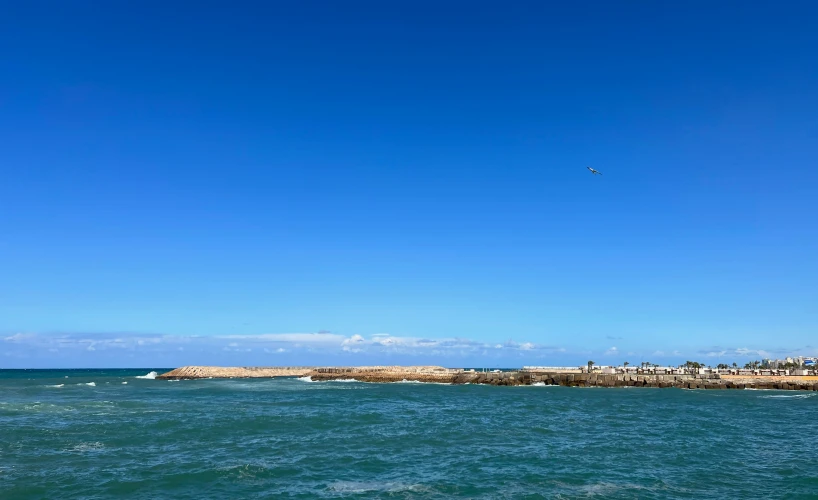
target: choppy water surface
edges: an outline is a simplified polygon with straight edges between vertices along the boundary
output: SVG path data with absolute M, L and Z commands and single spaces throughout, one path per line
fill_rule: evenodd
M 818 428 L 818 394 L 771 391 L 687 391 L 672 389 L 591 389 L 552 387 L 511 387 L 311 382 L 296 379 L 168 381 L 152 380 L 149 370 L 0 372 L 0 498 L 254 498 L 277 497 L 316 498 L 765 498 L 814 497 L 818 492 L 818 455 L 814 449 Z

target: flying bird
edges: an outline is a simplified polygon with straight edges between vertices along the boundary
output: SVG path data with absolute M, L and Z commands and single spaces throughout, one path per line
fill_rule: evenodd
M 590 167 L 585 167 L 594 175 L 602 175 L 601 172 L 598 171 Z

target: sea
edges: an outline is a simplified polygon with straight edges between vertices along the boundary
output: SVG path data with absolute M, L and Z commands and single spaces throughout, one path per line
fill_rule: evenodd
M 0 499 L 104 499 L 415 498 L 530 499 L 539 498 L 818 498 L 818 392 L 602 388 L 458 386 L 414 383 L 313 382 L 308 378 L 165 381 L 153 378 L 164 369 L 148 368 L 133 370 L 0 370 Z

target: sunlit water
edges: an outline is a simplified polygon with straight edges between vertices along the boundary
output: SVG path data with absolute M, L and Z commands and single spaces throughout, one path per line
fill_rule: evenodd
M 818 493 L 818 394 L 776 391 L 689 391 L 673 389 L 455 386 L 416 384 L 368 384 L 353 382 L 311 382 L 299 379 L 166 381 L 154 380 L 148 370 L 0 372 L 0 495 L 1 499 L 35 498 L 409 498 L 815 498 Z

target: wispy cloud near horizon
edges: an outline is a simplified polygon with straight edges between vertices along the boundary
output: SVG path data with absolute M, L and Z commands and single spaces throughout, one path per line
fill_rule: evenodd
M 242 335 L 217 335 L 211 336 L 123 333 L 71 333 L 57 334 L 17 333 L 0 338 L 2 349 L 0 367 L 101 366 L 173 366 L 183 364 L 352 364 L 367 361 L 430 363 L 464 365 L 487 361 L 503 365 L 513 361 L 512 366 L 523 364 L 522 358 L 537 360 L 565 353 L 566 348 L 529 342 L 484 342 L 458 337 L 436 339 L 385 334 L 375 334 L 367 337 L 359 334 L 345 335 L 328 332 L 313 333 L 289 333 Z
M 574 347 L 523 341 L 483 341 L 459 337 L 437 338 L 398 336 L 385 333 L 366 336 L 359 334 L 345 335 L 324 331 L 316 333 L 273 333 L 250 335 L 220 335 L 210 336 L 131 333 L 71 333 L 51 334 L 20 332 L 0 337 L 0 368 L 97 367 L 167 367 L 196 364 L 232 365 L 313 365 L 398 364 L 437 364 L 451 366 L 482 366 L 563 365 L 584 364 L 588 356 L 603 357 L 606 364 L 617 364 L 637 353 L 632 349 L 627 349 L 627 355 L 618 347 L 601 347 L 596 350 L 581 346 Z M 669 365 L 687 359 L 728 357 L 737 361 L 750 358 L 765 357 L 771 352 L 785 352 L 789 354 L 816 354 L 816 349 L 809 347 L 785 350 L 709 347 L 690 352 L 643 349 L 641 354 L 659 357 Z

